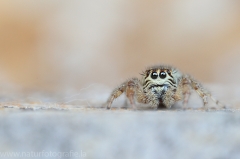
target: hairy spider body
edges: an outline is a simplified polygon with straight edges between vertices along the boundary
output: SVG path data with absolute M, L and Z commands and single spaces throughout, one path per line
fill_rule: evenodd
M 151 107 L 156 109 L 159 107 L 163 106 L 167 108 L 171 108 L 173 104 L 182 99 L 184 107 L 186 107 L 190 95 L 191 89 L 195 90 L 203 100 L 204 106 L 208 103 L 208 97 L 211 97 L 218 105 L 218 103 L 204 87 L 197 81 L 189 75 L 181 73 L 179 70 L 171 66 L 163 65 L 159 65 L 147 68 L 142 74 L 142 79 L 134 78 L 128 80 L 123 83 L 113 91 L 107 102 L 107 108 L 110 109 L 112 104 L 113 100 L 119 97 L 123 93 L 125 93 L 131 104 L 135 110 L 135 99 L 140 103 L 147 104 L 151 105 Z

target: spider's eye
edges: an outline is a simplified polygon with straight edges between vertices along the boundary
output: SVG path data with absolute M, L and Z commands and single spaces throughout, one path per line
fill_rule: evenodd
M 162 79 L 166 78 L 166 73 L 164 72 L 160 72 L 159 77 L 160 75 L 161 80 Z
M 156 79 L 158 76 L 159 75 L 155 72 L 154 71 L 151 75 L 152 80 L 153 79 Z

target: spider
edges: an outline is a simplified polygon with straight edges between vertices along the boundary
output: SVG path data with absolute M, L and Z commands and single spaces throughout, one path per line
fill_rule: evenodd
M 209 91 L 204 88 L 201 84 L 192 77 L 190 75 L 181 73 L 179 70 L 171 66 L 165 65 L 158 65 L 151 67 L 147 68 L 141 75 L 142 79 L 134 78 L 128 80 L 123 83 L 113 91 L 109 98 L 107 102 L 107 109 L 110 109 L 113 101 L 117 98 L 123 93 L 125 93 L 131 104 L 134 110 L 136 109 L 135 100 L 140 103 L 152 105 L 150 106 L 155 109 L 162 107 L 171 108 L 173 104 L 180 100 L 183 100 L 183 105 L 185 109 L 192 89 L 195 90 L 202 99 L 204 106 L 203 108 L 207 109 L 206 105 L 208 104 L 208 96 L 218 105 L 219 101 L 214 99 Z

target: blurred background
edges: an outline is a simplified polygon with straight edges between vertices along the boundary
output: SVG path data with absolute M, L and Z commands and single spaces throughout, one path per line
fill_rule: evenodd
M 239 70 L 240 46 L 240 1 L 236 0 L 152 0 L 148 1 L 130 0 L 102 0 L 94 1 L 78 0 L 68 1 L 50 0 L 34 1 L 24 0 L 14 1 L 0 0 L 0 81 L 2 86 L 13 85 L 22 89 L 31 90 L 57 91 L 69 88 L 80 89 L 94 83 L 98 83 L 112 87 L 117 85 L 126 79 L 134 76 L 138 77 L 140 72 L 150 65 L 162 63 L 174 65 L 182 71 L 191 74 L 204 83 L 237 84 L 240 80 Z

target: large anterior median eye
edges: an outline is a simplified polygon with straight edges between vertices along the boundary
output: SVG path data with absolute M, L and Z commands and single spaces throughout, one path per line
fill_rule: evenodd
M 154 71 L 151 75 L 152 80 L 153 79 L 156 79 L 158 76 L 159 75 L 155 72 Z
M 159 77 L 162 79 L 166 78 L 166 73 L 162 71 L 161 73 L 160 71 Z

